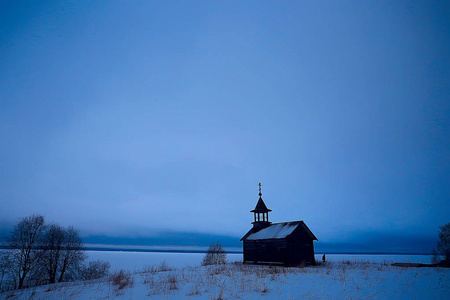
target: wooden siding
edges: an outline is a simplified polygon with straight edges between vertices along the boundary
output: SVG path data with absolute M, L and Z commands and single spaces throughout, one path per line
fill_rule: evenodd
M 292 266 L 299 265 L 303 263 L 308 264 L 315 264 L 313 240 L 311 238 L 303 228 L 299 226 L 290 235 L 285 238 L 279 239 L 243 240 L 244 259 L 244 263 L 278 263 Z
M 288 259 L 287 245 L 287 241 L 284 239 L 272 239 L 268 240 L 248 240 L 244 241 L 244 262 L 263 263 L 286 263 Z
M 297 228 L 288 238 L 289 257 L 289 261 L 291 265 L 296 265 L 304 263 L 307 264 L 314 264 L 315 262 L 313 241 L 304 230 Z

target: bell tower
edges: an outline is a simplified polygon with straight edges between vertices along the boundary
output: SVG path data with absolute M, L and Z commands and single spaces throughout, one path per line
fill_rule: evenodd
M 254 209 L 250 211 L 254 213 L 254 222 L 252 222 L 253 226 L 253 228 L 259 230 L 267 227 L 270 226 L 271 222 L 269 222 L 268 214 L 271 210 L 267 208 L 262 198 L 261 185 L 261 183 L 259 183 L 259 198 L 257 203 L 255 209 Z

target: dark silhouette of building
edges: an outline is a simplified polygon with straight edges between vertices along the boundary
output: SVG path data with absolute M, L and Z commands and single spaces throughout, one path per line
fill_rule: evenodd
M 243 245 L 243 249 L 244 263 L 265 264 L 282 264 L 288 266 L 293 266 L 303 264 L 315 264 L 314 249 L 313 241 L 317 239 L 303 221 L 299 221 L 279 223 L 273 223 L 269 222 L 268 214 L 271 210 L 267 208 L 262 198 L 261 187 L 259 183 L 259 198 L 255 208 L 251 211 L 254 215 L 253 227 L 242 237 Z

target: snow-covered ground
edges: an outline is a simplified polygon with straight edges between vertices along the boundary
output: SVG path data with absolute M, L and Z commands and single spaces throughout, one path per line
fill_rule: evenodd
M 117 274 L 121 268 L 125 270 L 124 276 L 117 276 L 115 284 L 111 277 L 91 282 L 78 282 L 49 285 L 0 294 L 0 298 L 17 299 L 176 299 L 181 298 L 204 299 L 260 299 L 416 299 L 450 299 L 450 270 L 439 268 L 401 268 L 389 266 L 391 262 L 415 262 L 428 263 L 431 257 L 422 255 L 327 255 L 327 262 L 318 266 L 301 268 L 288 268 L 245 265 L 234 263 L 242 260 L 242 254 L 229 254 L 227 259 L 230 263 L 224 266 L 206 267 L 199 266 L 205 254 L 98 251 L 88 251 L 89 260 L 101 259 L 111 262 L 111 274 Z M 319 261 L 322 255 L 317 253 L 316 257 Z
M 192 262 L 200 262 L 202 255 L 162 253 L 158 255 L 145 253 L 132 253 L 124 252 L 122 263 L 137 263 L 142 258 L 141 267 L 125 273 L 113 272 L 113 276 L 96 281 L 57 284 L 0 294 L 0 298 L 11 299 L 177 299 L 181 298 L 200 299 L 351 299 L 450 299 L 450 269 L 436 268 L 403 268 L 393 267 L 385 262 L 368 262 L 367 258 L 345 256 L 344 261 L 330 261 L 315 267 L 291 268 L 245 265 L 233 262 L 223 266 L 202 267 L 197 264 L 189 266 L 168 269 L 167 265 L 174 263 L 190 265 L 181 261 L 181 257 L 189 257 Z M 162 258 L 167 264 L 146 265 L 152 258 Z M 122 257 L 116 253 L 103 253 L 103 257 L 115 258 Z M 381 256 L 377 256 L 377 261 L 388 261 Z M 119 263 L 112 261 L 113 266 L 119 267 Z M 339 257 L 330 255 L 330 258 L 339 260 Z

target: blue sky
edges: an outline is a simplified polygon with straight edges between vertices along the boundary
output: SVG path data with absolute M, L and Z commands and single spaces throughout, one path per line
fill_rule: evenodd
M 83 234 L 129 237 L 150 237 L 167 231 L 240 237 L 250 228 L 258 191 L 258 181 L 263 183 L 263 198 L 272 212 L 269 218 L 274 222 L 304 220 L 322 243 L 340 243 L 382 236 L 435 237 L 439 226 L 450 221 L 450 139 L 449 129 L 450 107 L 450 8 L 447 1 L 405 1 L 400 3 L 379 1 L 87 1 L 0 1 L 0 226 L 6 228 L 24 216 L 39 212 L 50 221 L 79 228 Z

